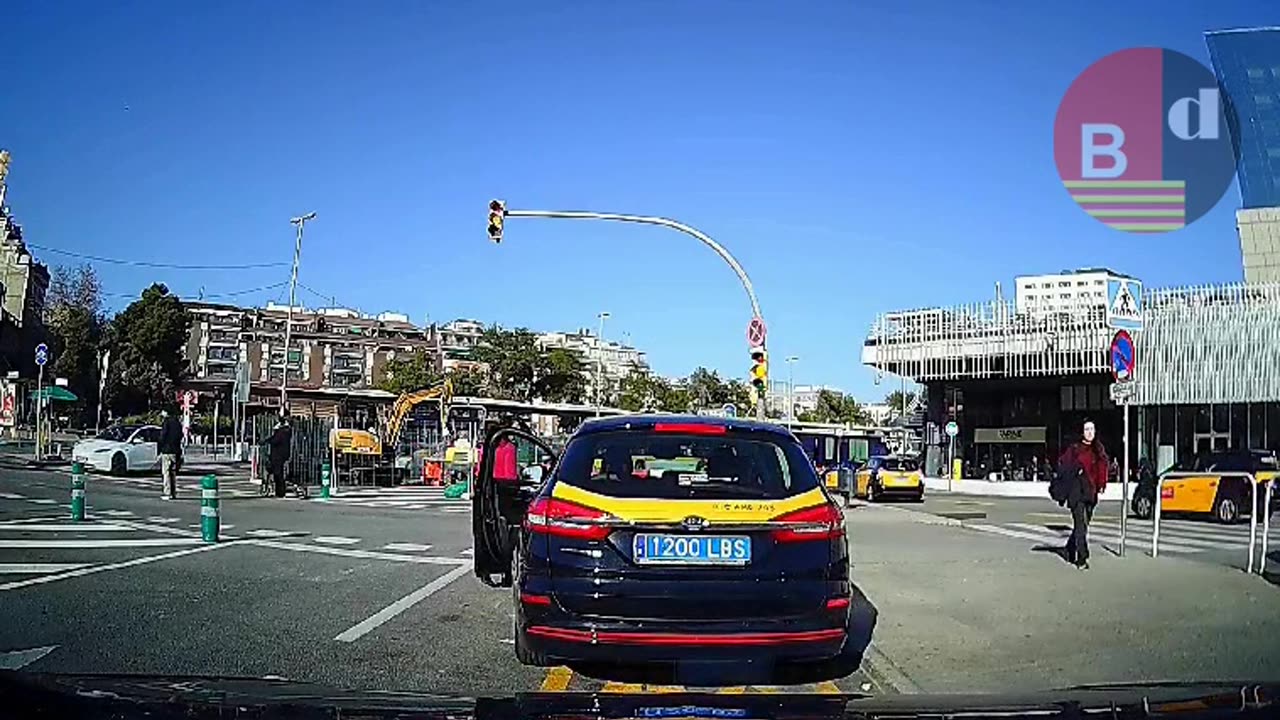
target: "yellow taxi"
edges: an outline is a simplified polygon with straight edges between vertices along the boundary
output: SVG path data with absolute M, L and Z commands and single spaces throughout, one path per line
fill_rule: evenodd
M 890 497 L 904 497 L 917 502 L 923 501 L 924 493 L 924 484 L 923 475 L 915 459 L 892 455 L 870 457 L 865 465 L 855 473 L 854 496 L 874 501 Z
M 1276 453 L 1268 450 L 1236 450 L 1196 455 L 1175 465 L 1161 475 L 1161 513 L 1181 513 L 1207 516 L 1224 523 L 1234 523 L 1249 514 L 1251 494 L 1255 507 L 1263 507 L 1268 484 L 1280 476 Z M 1147 519 L 1153 515 L 1156 483 L 1153 479 L 1140 482 L 1131 502 L 1131 508 L 1136 518 Z M 1249 474 L 1256 484 L 1252 494 L 1249 487 Z M 1273 490 L 1273 509 L 1278 500 Z

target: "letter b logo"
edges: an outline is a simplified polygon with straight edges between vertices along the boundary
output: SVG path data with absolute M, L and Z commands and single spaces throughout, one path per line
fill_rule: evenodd
M 1060 103 L 1055 121 L 1055 160 L 1058 171 L 1072 199 L 1090 215 L 1116 229 L 1143 234 L 1178 230 L 1211 210 L 1232 182 L 1237 159 L 1226 131 L 1223 97 L 1213 74 L 1194 59 L 1174 51 L 1157 48 L 1136 48 L 1113 53 L 1091 65 L 1075 79 Z

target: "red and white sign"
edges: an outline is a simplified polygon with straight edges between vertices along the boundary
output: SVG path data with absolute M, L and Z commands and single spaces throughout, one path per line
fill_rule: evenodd
M 16 420 L 16 388 L 12 384 L 0 381 L 0 426 L 7 427 L 14 427 Z
M 767 331 L 764 321 L 760 316 L 754 316 L 747 326 L 747 339 L 749 347 L 763 347 L 766 341 Z

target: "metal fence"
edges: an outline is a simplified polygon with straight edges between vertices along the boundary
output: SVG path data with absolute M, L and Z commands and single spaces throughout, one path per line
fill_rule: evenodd
M 312 485 L 319 485 L 322 464 L 330 461 L 331 455 L 329 444 L 330 432 L 334 426 L 336 419 L 328 417 L 291 416 L 290 421 L 292 432 L 290 460 L 288 470 L 291 481 Z M 265 461 L 267 454 L 267 443 L 271 436 L 277 419 L 276 414 L 265 414 L 247 418 L 249 443 L 259 448 L 260 457 Z

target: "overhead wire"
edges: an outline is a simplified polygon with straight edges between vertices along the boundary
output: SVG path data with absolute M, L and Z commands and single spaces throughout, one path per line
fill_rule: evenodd
M 233 264 L 194 264 L 164 263 L 104 257 L 54 248 L 33 243 L 26 242 L 26 246 L 40 250 L 78 259 L 111 264 L 140 267 L 186 270 L 238 270 L 272 268 L 288 266 L 287 262 Z

